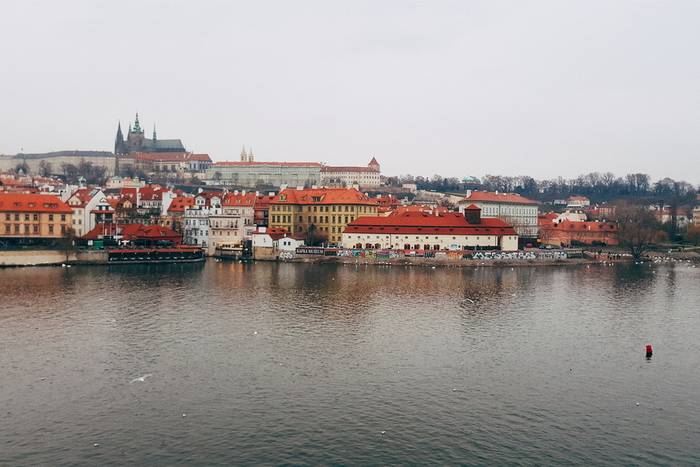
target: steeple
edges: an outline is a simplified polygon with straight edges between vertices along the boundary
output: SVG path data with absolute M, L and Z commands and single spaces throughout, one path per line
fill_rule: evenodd
M 135 133 L 139 133 L 143 132 L 142 128 L 141 130 L 138 113 L 137 111 L 135 118 L 135 120 L 133 130 Z
M 240 156 L 240 161 L 242 162 L 246 162 L 247 160 L 247 155 L 245 150 L 245 146 L 242 146 L 242 150 Z
M 120 121 L 118 124 L 118 128 L 115 140 L 115 144 L 114 153 L 117 154 L 121 153 L 124 143 L 124 139 L 120 124 Z
M 252 145 L 249 149 L 248 156 L 248 162 L 254 162 L 254 155 L 252 149 Z
M 154 122 L 153 131 L 153 141 L 156 141 L 157 137 L 156 136 L 156 126 Z

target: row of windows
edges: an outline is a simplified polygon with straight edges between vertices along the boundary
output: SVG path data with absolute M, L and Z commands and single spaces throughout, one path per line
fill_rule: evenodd
M 361 240 L 364 238 L 369 239 L 373 236 L 369 235 L 356 235 L 357 239 Z M 376 235 L 373 237 L 376 239 L 380 239 L 382 236 Z M 388 235 L 384 235 L 383 238 L 388 239 L 391 237 Z M 415 240 L 419 240 L 422 238 L 419 236 L 415 236 Z M 348 235 L 348 239 L 353 239 L 353 235 Z M 404 236 L 404 240 L 408 240 L 410 236 Z M 425 236 L 423 240 L 429 240 L 429 236 Z M 440 237 L 436 236 L 433 238 L 436 240 L 440 240 Z M 451 240 L 457 240 L 457 237 L 453 236 Z M 476 236 L 476 241 L 480 240 L 480 236 Z M 494 238 L 491 236 L 486 236 L 485 239 Z M 466 236 L 463 238 L 467 239 L 471 238 L 471 236 Z M 506 237 L 510 239 L 512 237 Z M 394 236 L 397 237 L 399 236 Z
M 372 206 L 351 206 L 347 205 L 343 206 L 331 205 L 324 205 L 320 206 L 306 206 L 308 212 L 347 212 L 368 213 L 372 213 L 377 210 Z M 303 207 L 298 205 L 274 205 L 270 207 L 272 211 L 283 212 L 298 212 L 303 210 Z
M 327 224 L 332 223 L 342 223 L 347 224 L 355 220 L 355 216 L 307 216 L 307 221 L 309 224 L 314 223 L 323 223 Z M 272 215 L 272 223 L 286 223 L 288 224 L 292 222 L 292 215 Z M 303 216 L 298 216 L 298 222 L 303 224 Z
M 22 233 L 27 234 L 40 234 L 40 224 L 23 224 L 23 227 L 19 224 L 4 224 L 4 234 L 11 234 L 13 233 L 18 234 Z M 54 232 L 59 230 L 54 224 L 48 224 L 48 233 L 53 234 Z M 60 230 L 62 234 L 66 232 L 66 225 L 60 225 Z
M 21 217 L 26 221 L 32 220 L 37 222 L 39 219 L 39 214 L 37 213 L 30 214 L 25 212 L 22 216 L 20 213 L 14 213 L 14 215 L 10 213 L 5 213 L 5 221 L 11 221 L 13 216 L 15 221 L 19 221 Z M 60 217 L 61 221 L 66 221 L 66 215 L 61 213 Z M 49 221 L 54 221 L 54 214 L 49 214 L 48 217 Z

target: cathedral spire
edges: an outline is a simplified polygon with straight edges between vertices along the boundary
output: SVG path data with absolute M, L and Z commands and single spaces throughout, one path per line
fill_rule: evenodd
M 242 162 L 246 162 L 247 160 L 247 155 L 245 150 L 245 146 L 243 144 L 242 149 L 240 156 L 240 161 Z
M 254 156 L 252 148 L 252 147 L 253 146 L 249 147 L 248 158 L 248 162 L 254 162 Z
M 121 152 L 123 147 L 124 141 L 123 133 L 122 132 L 120 122 L 118 122 L 118 128 L 115 140 L 115 147 L 114 151 L 116 155 L 117 154 Z
M 135 132 L 142 132 L 140 125 L 138 111 L 135 116 L 135 120 L 133 130 Z
M 154 122 L 153 131 L 153 141 L 156 141 L 157 137 L 156 136 L 156 126 Z

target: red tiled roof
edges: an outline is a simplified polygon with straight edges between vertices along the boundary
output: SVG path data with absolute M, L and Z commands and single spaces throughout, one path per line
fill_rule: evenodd
M 268 235 L 274 240 L 278 240 L 281 238 L 288 237 L 290 236 L 289 231 L 284 228 L 274 227 L 268 227 L 265 232 L 256 231 L 252 233 L 255 235 Z
M 184 213 L 185 209 L 186 209 L 195 205 L 195 198 L 193 197 L 177 196 L 172 200 L 167 212 L 173 212 Z
M 238 194 L 232 193 L 227 193 L 224 198 L 222 202 L 222 206 L 254 206 L 256 202 L 256 196 L 254 192 L 245 194 L 239 193 Z
M 57 214 L 72 214 L 72 209 L 57 196 L 50 195 L 18 193 L 0 193 L 0 212 L 43 212 Z
M 442 206 L 434 207 L 423 205 L 409 205 L 405 206 L 397 206 L 392 212 L 391 210 L 390 216 L 394 216 L 399 215 L 410 212 L 417 213 L 424 213 L 429 215 L 433 215 L 436 213 L 441 214 L 445 214 L 449 212 L 447 208 Z
M 89 188 L 79 188 L 69 197 L 68 202 L 69 205 L 77 207 L 85 207 L 89 203 L 92 198 L 92 193 L 93 189 Z M 79 201 L 79 204 L 72 204 L 71 201 L 75 200 Z
M 371 167 L 355 166 L 325 166 L 325 165 L 321 167 L 321 173 L 328 172 L 341 172 L 366 173 L 364 172 L 371 173 L 375 173 L 379 171 Z
M 538 203 L 515 193 L 502 193 L 478 191 L 473 191 L 471 195 L 464 198 L 463 202 L 494 202 L 512 204 L 520 204 L 537 205 Z
M 164 190 L 160 185 L 147 185 L 138 189 L 140 200 L 145 200 L 149 201 L 156 200 L 162 200 L 162 194 Z
M 321 167 L 322 165 L 316 162 L 254 162 L 232 161 L 223 161 L 219 162 L 216 162 L 212 165 L 215 167 L 244 166 L 262 166 L 285 167 Z
M 99 223 L 93 229 L 83 236 L 82 239 L 89 240 L 97 240 L 106 236 L 110 237 L 119 236 L 126 240 L 170 240 L 180 242 L 181 235 L 169 228 L 157 225 Z
M 377 201 L 372 199 L 355 189 L 333 188 L 325 188 L 321 189 L 302 189 L 304 190 L 288 189 L 283 190 L 272 199 L 271 204 L 292 204 L 343 205 L 378 205 Z
M 361 217 L 350 223 L 345 229 L 345 233 L 403 234 L 455 235 L 518 235 L 513 228 L 498 218 L 481 218 L 480 224 L 470 224 L 461 213 L 450 212 L 445 214 L 431 215 L 420 212 L 406 212 L 399 215 L 384 217 Z

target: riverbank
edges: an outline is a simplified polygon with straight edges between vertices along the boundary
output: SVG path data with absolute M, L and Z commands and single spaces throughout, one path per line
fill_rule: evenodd
M 314 256 L 296 256 L 288 259 L 259 258 L 255 261 L 267 261 L 283 263 L 326 264 L 340 264 L 378 266 L 408 266 L 438 268 L 466 268 L 489 267 L 542 267 L 607 264 L 632 262 L 630 258 L 624 258 L 612 260 L 604 260 L 589 258 L 543 259 L 505 260 L 451 259 L 445 259 L 414 257 L 386 258 Z

